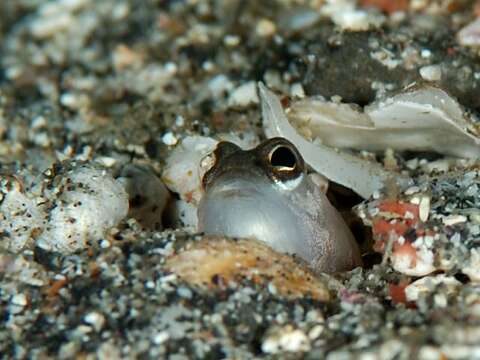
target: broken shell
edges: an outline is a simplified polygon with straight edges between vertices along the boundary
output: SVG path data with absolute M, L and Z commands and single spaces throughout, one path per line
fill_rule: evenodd
M 167 187 L 171 192 L 179 194 L 180 199 L 174 201 L 170 205 L 167 211 L 169 220 L 173 223 L 185 228 L 194 229 L 197 227 L 197 206 L 204 193 L 201 179 L 214 163 L 215 161 L 211 154 L 220 140 L 228 140 L 240 146 L 250 147 L 254 146 L 258 143 L 258 139 L 255 134 L 246 132 L 239 135 L 234 133 L 222 134 L 217 135 L 219 140 L 210 137 L 200 136 L 188 136 L 181 140 L 169 155 L 166 160 L 166 164 L 162 174 L 162 180 Z
M 218 140 L 210 137 L 200 136 L 189 136 L 184 138 L 173 150 L 167 158 L 165 167 L 161 178 L 169 190 L 180 195 L 181 200 L 191 204 L 196 208 L 204 192 L 201 183 L 201 179 L 214 163 L 214 159 L 208 158 L 220 140 L 228 140 L 240 146 L 250 147 L 255 146 L 258 142 L 257 137 L 250 133 L 243 134 L 241 139 L 239 135 L 232 134 L 218 134 Z
M 202 168 L 202 161 L 215 147 L 218 141 L 210 137 L 196 136 L 188 136 L 179 143 L 168 156 L 165 167 L 162 174 L 162 180 L 169 190 L 175 193 L 179 194 L 180 199 L 173 201 L 166 211 L 171 222 L 185 228 L 195 229 L 197 226 L 197 206 L 204 192 L 201 182 L 201 178 L 208 169 L 204 161 Z
M 442 154 L 470 158 L 476 158 L 480 156 L 480 141 L 477 130 L 466 116 L 459 103 L 441 89 L 431 86 L 410 88 L 399 94 L 367 106 L 363 112 L 353 105 L 337 103 L 324 100 L 320 98 L 309 98 L 293 103 L 289 109 L 288 116 L 291 124 L 301 133 L 312 141 L 320 140 L 322 144 L 332 147 L 374 151 L 383 151 L 388 148 L 399 150 L 422 151 L 434 151 Z
M 352 155 L 335 151 L 333 148 L 320 143 L 313 143 L 305 139 L 289 122 L 278 98 L 261 83 L 259 83 L 259 91 L 262 107 L 263 123 L 266 136 L 270 138 L 279 136 L 287 139 L 295 145 L 302 155 L 305 161 L 315 170 L 328 178 L 353 190 L 363 197 L 368 198 L 375 192 L 385 186 L 387 182 L 397 178 L 397 181 L 405 181 L 398 174 L 387 171 L 379 165 L 375 163 L 360 159 Z
M 259 241 L 245 239 L 233 240 L 221 237 L 206 237 L 199 241 L 190 243 L 186 249 L 168 258 L 165 267 L 176 274 L 183 280 L 194 286 L 210 288 L 227 285 L 242 278 L 247 278 L 258 284 L 271 283 L 281 295 L 291 298 L 297 298 L 308 296 L 316 300 L 327 302 L 331 298 L 327 286 L 321 278 L 314 275 L 307 267 L 295 262 L 292 257 L 277 252 L 267 245 Z
M 173 150 L 167 159 L 166 165 L 162 175 L 162 179 L 167 187 L 173 192 L 179 194 L 181 199 L 187 202 L 197 205 L 203 193 L 201 182 L 202 173 L 200 173 L 200 164 L 202 159 L 214 149 L 218 141 L 212 138 L 199 136 L 190 136 L 183 139 L 179 145 Z

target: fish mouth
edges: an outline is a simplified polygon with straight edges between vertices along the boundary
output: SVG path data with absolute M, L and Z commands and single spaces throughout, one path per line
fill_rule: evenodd
M 268 179 L 267 179 L 256 171 L 251 169 L 238 167 L 239 168 L 229 168 L 225 170 L 216 172 L 214 178 L 210 178 L 209 181 L 205 182 L 205 177 L 203 180 L 205 189 L 216 189 L 220 188 L 239 189 L 239 190 L 243 187 L 249 188 L 254 187 L 261 184 L 268 184 Z
M 266 181 L 259 179 L 253 179 L 244 177 L 232 178 L 225 179 L 219 178 L 215 182 L 211 184 L 211 191 L 218 193 L 226 193 L 247 194 L 264 193 L 268 190 L 268 186 L 273 186 Z

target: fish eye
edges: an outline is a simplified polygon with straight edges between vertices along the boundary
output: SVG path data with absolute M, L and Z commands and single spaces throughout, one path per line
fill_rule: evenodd
M 297 158 L 295 154 L 292 149 L 287 146 L 283 145 L 278 145 L 272 149 L 268 155 L 268 157 L 270 164 L 275 170 L 280 171 L 292 171 L 296 168 L 297 164 Z

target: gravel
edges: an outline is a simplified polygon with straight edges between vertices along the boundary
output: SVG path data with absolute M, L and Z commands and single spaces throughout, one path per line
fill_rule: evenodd
M 428 1 L 412 2 L 394 13 L 383 1 L 360 1 L 338 12 L 335 2 L 305 1 L 281 0 L 269 2 L 223 1 L 51 0 L 0 1 L 0 216 L 0 354 L 5 358 L 158 358 L 179 359 L 206 358 L 403 359 L 480 358 L 480 212 L 478 160 L 453 159 L 425 153 L 388 153 L 400 170 L 415 178 L 408 188 L 387 189 L 358 205 L 353 223 L 365 254 L 365 267 L 334 276 L 318 275 L 317 281 L 329 291 L 330 297 L 288 296 L 275 286 L 276 274 L 259 281 L 250 273 L 222 283 L 221 273 L 205 284 L 194 284 L 168 269 L 166 262 L 205 241 L 189 229 L 151 214 L 166 205 L 168 195 L 160 181 L 167 157 L 177 143 L 190 136 L 213 136 L 223 134 L 242 139 L 262 139 L 260 111 L 254 85 L 260 80 L 276 91 L 292 96 L 321 95 L 363 105 L 416 81 L 429 81 L 449 91 L 475 118 L 480 110 L 478 44 L 461 45 L 455 35 L 474 20 L 475 6 L 470 2 Z M 419 276 L 395 265 L 396 241 L 432 253 L 434 271 Z M 403 222 L 407 227 L 403 236 L 393 236 L 391 247 L 378 226 L 380 220 L 388 230 Z M 414 223 L 410 215 L 380 210 L 388 206 L 420 208 Z M 344 190 L 332 195 L 352 205 L 360 202 Z M 57 244 L 70 231 L 80 238 L 66 246 Z M 83 210 L 72 209 L 81 197 Z M 138 175 L 146 185 L 132 183 Z M 75 222 L 65 222 L 68 211 Z M 157 191 L 162 197 L 151 199 Z

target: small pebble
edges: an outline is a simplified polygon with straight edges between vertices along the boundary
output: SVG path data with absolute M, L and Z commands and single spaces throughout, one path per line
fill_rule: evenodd
M 276 32 L 276 28 L 275 23 L 267 19 L 261 19 L 257 24 L 256 28 L 256 32 L 259 36 L 264 37 L 269 37 L 273 36 Z
M 426 196 L 422 196 L 420 200 L 419 207 L 419 217 L 421 221 L 425 222 L 428 220 L 430 208 L 430 197 Z
M 427 66 L 421 67 L 419 71 L 421 76 L 424 80 L 431 81 L 440 81 L 442 76 L 442 71 L 440 66 L 438 65 L 431 65 Z
M 274 328 L 264 340 L 261 347 L 263 352 L 273 354 L 283 352 L 302 352 L 310 350 L 310 341 L 306 334 L 299 329 L 294 329 L 290 324 L 282 328 Z
M 235 35 L 226 35 L 224 38 L 224 44 L 228 46 L 233 47 L 238 46 L 240 43 L 240 37 Z
M 189 289 L 185 287 L 179 287 L 177 290 L 178 295 L 183 298 L 190 299 L 192 298 L 192 291 Z
M 325 329 L 325 325 L 322 324 L 314 326 L 308 333 L 308 337 L 312 340 L 314 340 L 316 339 L 323 333 Z
M 90 312 L 84 317 L 84 321 L 88 324 L 92 326 L 97 332 L 101 330 L 103 327 L 105 323 L 105 318 L 103 314 L 96 312 Z
M 158 333 L 153 337 L 153 341 L 156 345 L 160 345 L 167 341 L 170 337 L 168 332 L 167 331 L 163 331 Z
M 453 215 L 442 218 L 442 220 L 443 224 L 447 226 L 452 226 L 457 224 L 466 222 L 467 221 L 467 217 L 463 215 Z
M 306 95 L 303 87 L 301 83 L 295 83 L 291 85 L 290 92 L 291 96 L 295 98 L 304 98 Z
M 235 107 L 245 107 L 253 103 L 258 104 L 259 100 L 257 93 L 256 83 L 254 81 L 250 81 L 236 88 L 230 95 L 228 102 L 229 105 Z
M 172 146 L 176 144 L 177 144 L 178 140 L 172 132 L 166 132 L 162 137 L 162 142 L 167 145 Z
M 473 21 L 458 32 L 457 37 L 459 43 L 464 46 L 480 46 L 480 19 L 478 18 Z
M 21 293 L 13 296 L 11 300 L 11 303 L 18 306 L 23 307 L 27 305 L 27 299 L 25 295 Z

